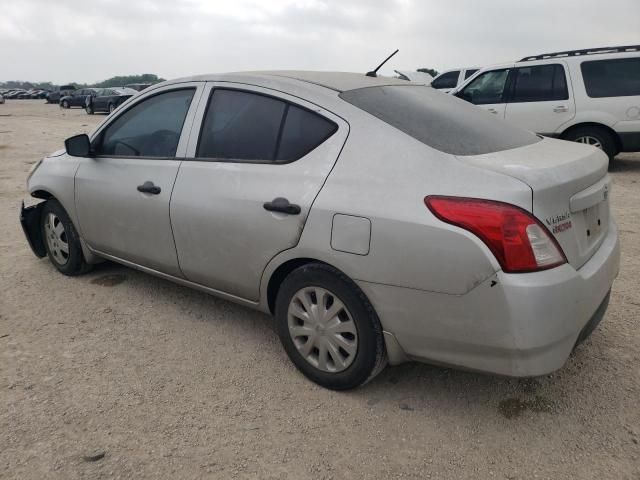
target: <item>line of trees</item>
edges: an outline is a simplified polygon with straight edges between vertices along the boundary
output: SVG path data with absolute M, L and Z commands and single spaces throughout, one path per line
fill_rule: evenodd
M 79 88 L 92 87 L 104 88 L 113 87 L 120 87 L 128 84 L 137 83 L 150 83 L 152 84 L 164 81 L 165 79 L 157 76 L 156 74 L 147 74 L 137 75 L 115 76 L 103 81 L 91 84 L 73 82 L 69 83 L 75 85 Z M 10 89 L 11 88 L 18 88 L 27 90 L 32 89 L 55 90 L 57 86 L 51 82 L 39 82 L 19 81 L 13 80 L 11 81 L 0 82 L 0 88 Z

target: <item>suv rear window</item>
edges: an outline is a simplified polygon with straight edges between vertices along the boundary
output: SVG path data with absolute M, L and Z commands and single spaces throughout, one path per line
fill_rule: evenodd
M 512 126 L 477 107 L 453 96 L 445 95 L 429 87 L 417 86 L 382 86 L 357 89 L 340 93 L 341 98 L 427 145 L 440 151 L 455 155 L 477 155 L 496 152 L 520 147 L 534 143 L 540 140 L 538 136 L 528 131 Z
M 588 96 L 592 98 L 629 96 L 636 96 L 640 95 L 640 57 L 635 58 L 625 58 L 605 60 L 588 61 L 581 63 L 581 68 L 585 86 Z

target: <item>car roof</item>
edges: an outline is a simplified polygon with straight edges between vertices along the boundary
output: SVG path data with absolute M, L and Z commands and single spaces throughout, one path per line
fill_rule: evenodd
M 237 72 L 222 74 L 209 74 L 183 78 L 170 81 L 164 84 L 192 81 L 218 81 L 251 82 L 267 81 L 271 82 L 280 78 L 299 81 L 327 88 L 338 92 L 342 92 L 356 89 L 376 86 L 399 85 L 407 85 L 406 80 L 380 76 L 376 77 L 369 77 L 363 73 L 316 71 L 299 71 L 284 70 L 278 71 Z

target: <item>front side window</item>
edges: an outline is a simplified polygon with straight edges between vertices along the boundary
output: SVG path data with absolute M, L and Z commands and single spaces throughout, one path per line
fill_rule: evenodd
M 587 95 L 592 98 L 614 97 L 627 96 L 636 96 L 640 95 L 640 57 L 635 58 L 626 58 L 592 61 L 586 61 L 581 64 L 581 68 Z
M 462 98 L 476 105 L 504 103 L 504 95 L 505 87 L 509 72 L 508 68 L 503 70 L 493 70 L 481 74 L 469 83 L 461 92 Z
M 286 162 L 297 160 L 308 153 L 334 133 L 337 127 L 334 123 L 319 115 L 274 97 L 237 90 L 215 89 L 211 95 L 203 123 L 196 155 L 198 158 L 245 161 Z
M 146 99 L 136 104 L 117 117 L 99 136 L 98 141 L 94 148 L 96 154 L 102 156 L 109 156 L 171 158 L 175 156 L 183 125 L 193 97 L 195 89 L 190 88 L 161 93 Z
M 451 89 L 456 87 L 460 73 L 460 71 L 451 71 L 443 74 L 436 78 L 431 84 L 432 87 L 438 89 Z
M 569 98 L 565 73 L 563 66 L 559 64 L 547 64 L 527 67 L 520 67 L 515 70 L 515 74 L 513 92 L 510 102 L 527 102 L 550 101 L 566 100 Z

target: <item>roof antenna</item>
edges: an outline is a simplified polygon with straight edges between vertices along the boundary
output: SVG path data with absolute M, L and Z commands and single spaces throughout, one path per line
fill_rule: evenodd
M 377 77 L 377 73 L 380 68 L 386 63 L 395 55 L 399 52 L 399 49 L 397 49 L 390 55 L 375 69 L 366 73 L 366 76 L 371 77 Z

